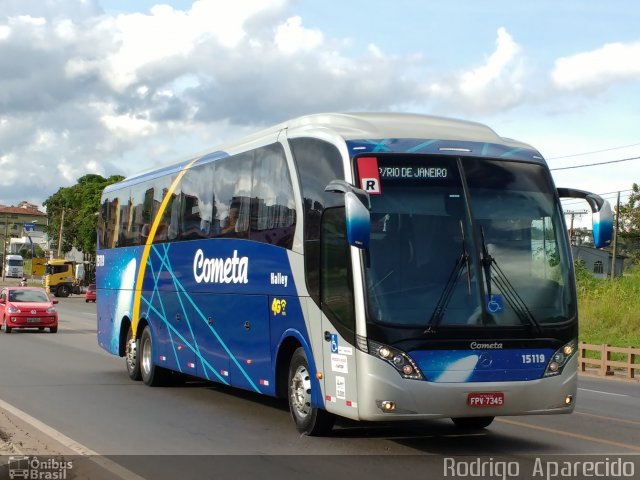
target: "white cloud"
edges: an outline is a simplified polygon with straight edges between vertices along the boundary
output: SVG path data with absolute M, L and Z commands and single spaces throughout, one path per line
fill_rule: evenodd
M 7 39 L 11 34 L 11 28 L 7 25 L 0 25 L 0 41 Z
M 554 84 L 557 88 L 565 90 L 597 90 L 605 88 L 615 82 L 636 79 L 640 79 L 640 42 L 626 44 L 620 43 L 610 43 L 596 50 L 557 59 L 551 76 Z
M 498 111 L 517 105 L 523 100 L 525 72 L 522 49 L 503 26 L 497 30 L 496 48 L 483 64 L 462 72 L 450 78 L 426 84 L 424 88 L 425 93 L 457 106 L 458 109 L 483 112 Z
M 148 66 L 162 62 L 173 62 L 187 57 L 200 45 L 212 43 L 229 50 L 236 47 L 248 36 L 247 25 L 250 20 L 269 10 L 282 8 L 284 0 L 250 0 L 239 2 L 224 3 L 214 0 L 199 0 L 194 3 L 189 11 L 174 10 L 170 5 L 155 5 L 148 14 L 137 13 L 118 16 L 114 19 L 106 17 L 102 26 L 105 30 L 110 30 L 118 46 L 117 51 L 107 56 L 101 68 L 101 72 L 109 83 L 118 91 L 122 91 L 139 80 L 141 74 Z M 286 24 L 281 34 L 282 47 L 290 50 L 294 48 L 306 49 L 316 40 L 317 32 L 302 28 L 294 19 L 291 25 Z M 299 42 L 296 47 L 292 42 Z
M 462 74 L 460 80 L 460 88 L 463 93 L 468 96 L 472 96 L 481 94 L 496 84 L 503 82 L 505 76 L 509 78 L 517 77 L 517 72 L 513 72 L 509 73 L 509 67 L 517 62 L 518 56 L 521 50 L 504 28 L 500 27 L 497 32 L 496 49 L 487 60 L 485 64 L 471 70 Z
M 2 179 L 23 177 L 20 188 L 2 187 L 0 203 L 17 203 L 27 190 L 41 192 L 43 199 L 87 173 L 126 174 L 171 161 L 263 126 L 308 113 L 322 111 L 417 111 L 479 119 L 513 109 L 533 97 L 525 46 L 519 44 L 505 27 L 496 30 L 495 45 L 487 44 L 485 57 L 458 59 L 457 71 L 441 71 L 439 53 L 442 43 L 417 45 L 414 52 L 395 53 L 396 44 L 366 28 L 347 29 L 352 38 L 337 38 L 318 28 L 311 18 L 300 16 L 298 0 L 247 0 L 223 3 L 218 0 L 198 0 L 185 10 L 158 4 L 145 13 L 105 14 L 96 0 L 12 0 L 10 10 L 0 10 L 0 162 L 3 168 Z M 635 50 L 626 50 L 627 66 L 637 63 Z M 453 36 L 445 54 L 448 62 L 455 48 Z M 26 169 L 33 174 L 26 179 L 19 174 Z
M 115 135 L 118 135 L 126 137 L 138 137 L 149 136 L 157 131 L 157 126 L 146 118 L 142 117 L 142 114 L 135 116 L 128 114 L 123 115 L 105 115 L 100 119 L 108 130 Z
M 307 29 L 302 26 L 302 20 L 299 16 L 295 16 L 288 19 L 282 24 L 277 27 L 274 40 L 276 45 L 280 51 L 286 54 L 293 54 L 302 51 L 308 51 L 318 47 L 323 44 L 323 33 L 316 29 Z

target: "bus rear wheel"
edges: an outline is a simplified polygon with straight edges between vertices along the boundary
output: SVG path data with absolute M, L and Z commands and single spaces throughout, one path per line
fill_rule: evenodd
M 139 359 L 140 351 L 140 340 L 139 338 L 132 342 L 133 333 L 130 325 L 129 327 L 126 338 L 125 349 L 125 359 L 128 376 L 131 380 L 138 381 L 142 379 Z
M 301 433 L 306 435 L 317 436 L 328 434 L 332 429 L 334 421 L 334 416 L 325 410 L 312 407 L 312 393 L 313 383 L 308 361 L 304 350 L 301 346 L 294 353 L 291 359 L 288 380 L 288 395 L 290 411 L 297 430 Z
M 144 329 L 140 339 L 140 368 L 142 381 L 149 386 L 162 386 L 166 384 L 168 375 L 168 371 L 154 364 L 153 357 L 153 344 L 150 327 L 146 326 Z
M 494 418 L 492 415 L 487 417 L 468 417 L 452 418 L 453 423 L 460 428 L 471 430 L 479 430 L 483 429 L 487 427 L 493 422 Z

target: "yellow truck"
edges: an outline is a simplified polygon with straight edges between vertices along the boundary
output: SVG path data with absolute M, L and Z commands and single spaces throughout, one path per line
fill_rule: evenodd
M 45 266 L 45 273 L 43 277 L 43 285 L 47 291 L 57 297 L 67 297 L 72 293 L 80 293 L 80 287 L 76 275 L 76 262 L 62 259 L 50 259 Z

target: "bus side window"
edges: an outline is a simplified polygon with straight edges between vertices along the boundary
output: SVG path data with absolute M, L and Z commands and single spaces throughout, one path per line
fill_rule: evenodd
M 252 175 L 253 152 L 245 152 L 216 163 L 213 179 L 213 190 L 215 194 L 215 221 L 218 226 L 216 237 L 247 238 L 249 230 L 250 206 Z
M 350 249 L 346 236 L 345 208 L 340 207 L 326 209 L 321 219 L 321 250 L 320 254 L 321 262 L 321 285 L 320 292 L 322 309 L 333 322 L 337 322 L 340 326 L 345 327 L 350 334 L 340 333 L 351 339 L 355 330 L 355 317 L 353 285 L 352 278 Z

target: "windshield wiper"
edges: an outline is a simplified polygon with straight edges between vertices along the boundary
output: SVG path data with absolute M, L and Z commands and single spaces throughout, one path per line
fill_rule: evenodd
M 460 226 L 462 237 L 462 253 L 457 259 L 434 310 L 427 324 L 427 327 L 424 333 L 434 333 L 433 327 L 437 326 L 443 318 L 456 286 L 460 278 L 465 267 L 467 271 L 467 281 L 469 293 L 471 290 L 471 279 L 469 265 L 469 255 L 466 248 L 466 243 L 463 224 L 461 219 Z
M 514 311 L 522 323 L 528 323 L 534 326 L 541 333 L 542 329 L 540 324 L 533 315 L 522 298 L 520 297 L 515 288 L 501 269 L 494 257 L 489 254 L 485 241 L 484 230 L 485 229 L 481 228 L 482 256 L 481 263 L 485 279 L 487 298 L 492 299 L 491 287 L 492 281 L 500 288 L 502 294 Z M 495 277 L 492 277 L 492 266 L 495 271 Z

